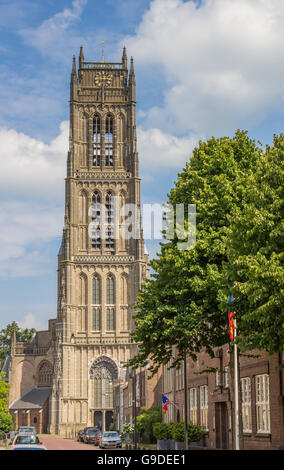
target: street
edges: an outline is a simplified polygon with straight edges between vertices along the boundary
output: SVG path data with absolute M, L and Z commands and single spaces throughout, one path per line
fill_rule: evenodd
M 99 447 L 81 442 L 77 442 L 71 439 L 67 439 L 54 436 L 46 435 L 47 434 L 43 435 L 39 435 L 40 440 L 47 449 L 48 450 L 99 450 Z

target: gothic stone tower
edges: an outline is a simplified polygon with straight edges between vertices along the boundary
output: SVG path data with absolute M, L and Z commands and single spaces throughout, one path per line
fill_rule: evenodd
M 112 420 L 115 406 L 113 402 L 114 390 L 121 373 L 121 362 L 127 362 L 135 350 L 130 335 L 133 325 L 133 308 L 139 287 L 147 272 L 147 258 L 145 254 L 140 212 L 140 182 L 138 170 L 138 155 L 136 149 L 136 88 L 133 61 L 132 57 L 128 75 L 126 51 L 124 47 L 121 63 L 95 62 L 85 62 L 82 46 L 80 49 L 78 76 L 74 56 L 70 87 L 70 133 L 67 165 L 65 217 L 61 249 L 58 256 L 58 293 L 57 338 L 54 356 L 54 375 L 50 405 L 49 431 L 68 436 L 85 426 L 99 425 L 107 430 Z M 135 209 L 129 210 L 127 204 L 133 204 Z

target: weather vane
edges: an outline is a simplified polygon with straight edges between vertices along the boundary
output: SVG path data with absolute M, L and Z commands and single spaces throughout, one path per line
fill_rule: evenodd
M 102 53 L 101 62 L 102 62 L 106 61 L 104 59 L 104 46 L 105 48 L 104 44 L 104 40 L 101 40 L 100 43 L 102 46 Z

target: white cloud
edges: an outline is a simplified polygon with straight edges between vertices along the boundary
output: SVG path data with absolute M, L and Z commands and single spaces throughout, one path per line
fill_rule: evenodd
M 159 171 L 160 174 L 165 169 L 181 169 L 188 160 L 192 153 L 193 148 L 198 144 L 198 139 L 195 137 L 181 137 L 181 138 L 162 132 L 159 128 L 154 128 L 146 130 L 139 126 L 137 129 L 137 136 L 138 148 L 140 159 L 141 172 L 152 170 L 150 171 L 153 172 Z
M 64 221 L 64 180 L 66 173 L 66 163 L 68 143 L 69 122 L 61 122 L 59 135 L 48 144 L 18 132 L 13 129 L 0 128 L 0 138 L 1 142 L 0 159 L 1 172 L 0 177 L 0 191 L 2 199 L 0 210 L 0 278 L 36 276 L 42 274 L 50 266 L 50 261 L 47 251 L 48 244 L 58 238 L 58 250 Z
M 30 313 L 26 315 L 20 323 L 19 321 L 19 327 L 23 329 L 27 328 L 29 329 L 34 328 L 38 331 L 42 331 L 47 329 L 47 323 L 42 320 L 35 315 L 31 313 Z
M 45 271 L 50 261 L 46 253 L 46 244 L 50 242 L 58 237 L 58 241 L 61 234 L 63 223 L 63 211 L 62 207 L 58 207 L 51 204 L 47 205 L 37 203 L 13 201 L 11 202 L 2 203 L 0 211 L 0 278 L 35 276 Z
M 68 144 L 69 123 L 67 121 L 60 124 L 60 132 L 56 138 L 48 145 L 39 140 L 31 138 L 23 133 L 19 133 L 13 129 L 4 128 L 0 128 L 0 139 L 1 143 L 0 156 L 0 164 L 1 168 L 0 181 L 0 192 L 7 198 L 14 198 L 18 195 L 22 195 L 26 198 L 30 196 L 37 199 L 46 200 L 59 199 L 63 202 L 64 192 L 64 179 L 66 171 L 66 163 Z
M 66 45 L 70 50 L 70 47 L 78 46 L 78 39 L 80 42 L 80 38 L 70 34 L 67 30 L 72 27 L 74 23 L 80 19 L 84 8 L 87 3 L 87 0 L 73 0 L 71 8 L 67 8 L 48 19 L 42 22 L 42 24 L 35 28 L 29 28 L 23 29 L 19 32 L 26 43 L 35 47 L 42 52 L 48 53 L 58 58 L 63 58 L 66 51 Z M 64 44 L 64 50 L 58 46 L 59 43 Z
M 135 36 L 124 39 L 129 53 L 133 55 L 137 66 L 150 68 L 153 63 L 163 68 L 167 86 L 164 96 L 164 103 L 149 110 L 143 124 L 147 128 L 157 127 L 170 134 L 188 135 L 190 131 L 210 135 L 230 132 L 238 127 L 245 128 L 256 125 L 263 120 L 272 109 L 283 107 L 282 97 L 283 91 L 284 62 L 281 61 L 284 38 L 283 22 L 284 18 L 284 1 L 278 0 L 204 0 L 199 7 L 193 1 L 169 0 L 154 0 L 144 15 Z

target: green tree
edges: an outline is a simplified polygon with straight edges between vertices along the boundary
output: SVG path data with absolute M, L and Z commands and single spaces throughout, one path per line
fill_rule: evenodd
M 178 204 L 196 204 L 196 243 L 193 249 L 179 250 L 177 231 L 173 240 L 161 244 L 161 251 L 159 257 L 151 262 L 154 273 L 153 278 L 146 282 L 138 295 L 136 308 L 134 340 L 139 343 L 139 352 L 130 362 L 133 366 L 144 365 L 149 357 L 154 362 L 150 369 L 155 374 L 161 364 L 167 364 L 172 357 L 173 346 L 175 350 L 175 358 L 172 365 L 177 367 L 188 353 L 195 361 L 196 355 L 203 348 L 213 357 L 215 347 L 228 343 L 227 318 L 223 303 L 227 301 L 230 285 L 229 279 L 224 280 L 223 267 L 227 260 L 227 240 L 230 223 L 229 218 L 235 207 L 242 207 L 242 202 L 251 182 L 251 177 L 258 161 L 263 155 L 263 149 L 250 139 L 245 131 L 237 131 L 233 138 L 225 137 L 218 139 L 213 138 L 205 142 L 200 142 L 198 147 L 194 149 L 192 157 L 178 177 L 174 187 L 168 197 L 168 203 L 174 207 Z
M 10 414 L 7 413 L 3 411 L 0 411 L 0 431 L 4 432 L 6 434 L 10 432 L 13 428 L 14 427 L 13 420 Z
M 4 372 L 0 372 L 0 413 L 3 412 L 7 411 L 8 407 L 7 408 L 8 400 L 8 394 L 10 386 L 5 380 L 6 373 Z
M 237 341 L 241 349 L 254 349 L 265 350 L 271 354 L 276 352 L 283 351 L 284 339 L 284 270 L 283 266 L 284 226 L 283 216 L 284 198 L 283 186 L 284 164 L 284 134 L 274 137 L 273 146 L 267 146 L 266 151 L 257 162 L 254 173 L 250 176 L 251 182 L 250 187 L 244 195 L 244 201 L 242 207 L 236 206 L 230 216 L 230 226 L 227 239 L 227 248 L 228 262 L 224 271 L 224 277 L 230 280 L 234 286 L 233 293 L 235 300 L 234 305 L 239 333 Z
M 32 339 L 36 331 L 34 328 L 30 329 L 26 328 L 24 329 L 20 328 L 18 324 L 14 321 L 5 328 L 0 331 L 0 366 L 2 366 L 6 357 L 10 353 L 11 347 L 11 342 L 15 330 L 16 336 L 17 341 L 26 342 L 30 342 Z
M 154 405 L 150 408 L 142 407 L 140 414 L 136 418 L 137 425 L 137 429 L 139 433 L 142 440 L 146 442 L 152 442 L 154 437 L 153 430 L 153 424 L 162 422 L 162 407 Z

